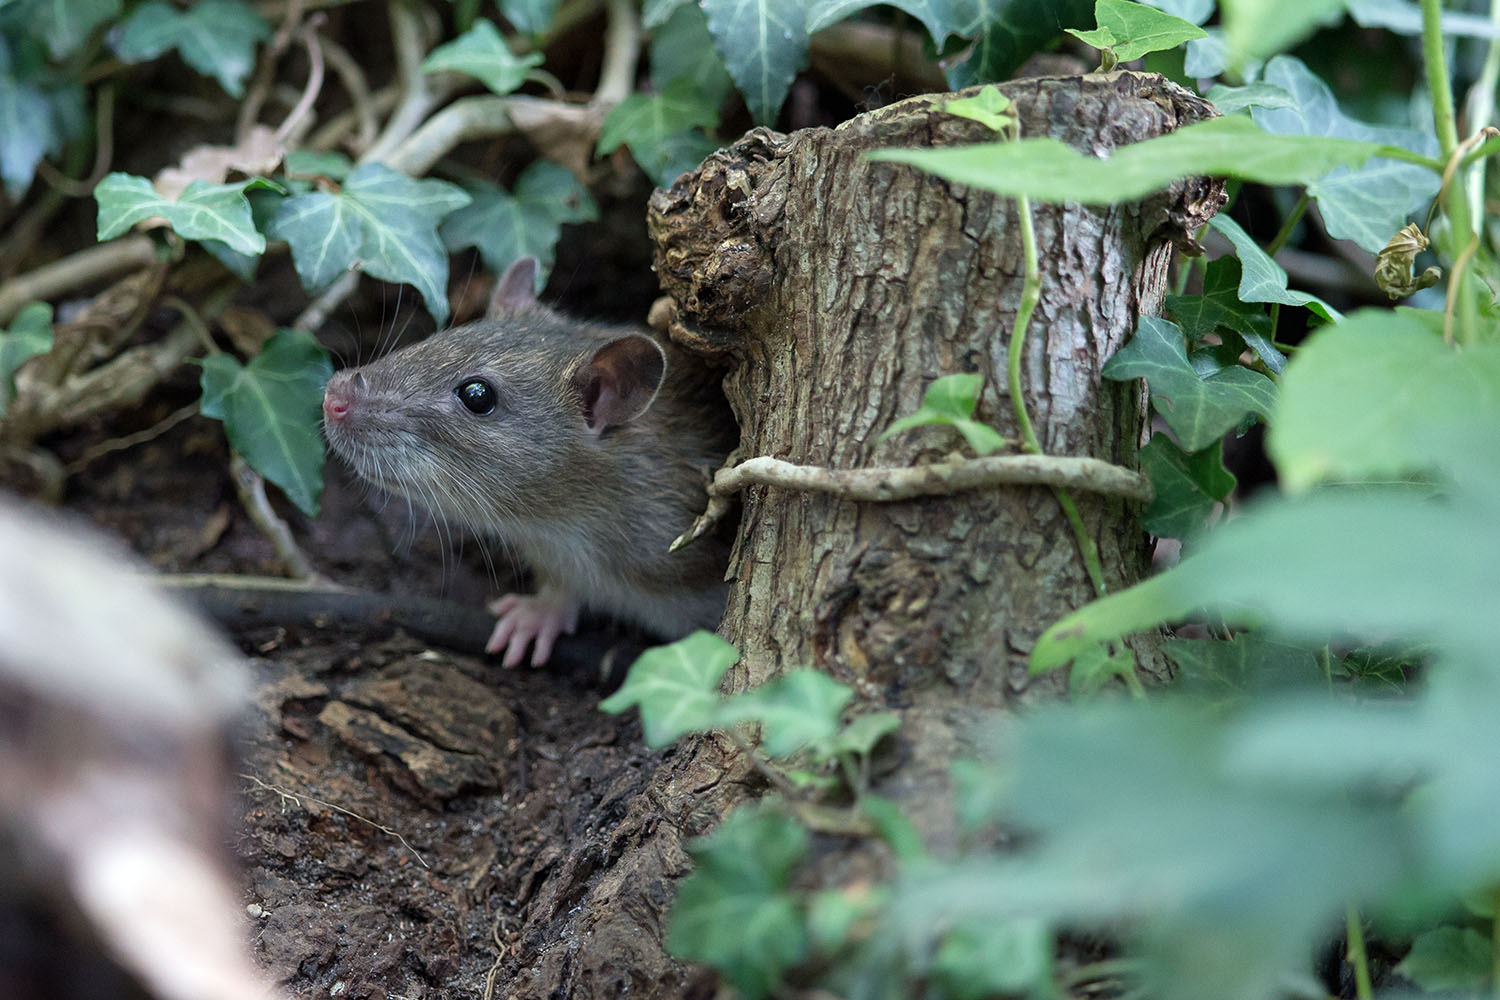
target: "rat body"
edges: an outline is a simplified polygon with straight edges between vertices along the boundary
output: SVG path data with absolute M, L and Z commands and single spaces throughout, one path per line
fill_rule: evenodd
M 574 631 L 580 604 L 671 638 L 716 625 L 724 607 L 727 543 L 710 537 L 674 555 L 667 548 L 705 506 L 705 471 L 719 467 L 733 442 L 733 425 L 712 373 L 681 351 L 644 333 L 575 321 L 537 304 L 533 293 L 536 260 L 524 257 L 501 277 L 485 320 L 446 330 L 367 365 L 337 373 L 324 391 L 325 429 L 330 445 L 364 479 L 500 542 L 531 566 L 540 585 L 537 595 L 507 595 L 490 606 L 500 617 L 486 649 L 505 652 L 504 665 L 516 666 L 533 643 L 532 664 L 546 662 L 558 633 Z

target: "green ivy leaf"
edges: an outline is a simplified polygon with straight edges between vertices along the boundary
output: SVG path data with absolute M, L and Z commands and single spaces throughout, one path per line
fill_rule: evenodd
M 984 377 L 975 373 L 956 373 L 934 379 L 926 391 L 922 407 L 915 412 L 894 422 L 880 435 L 880 441 L 914 427 L 933 425 L 944 425 L 953 427 L 960 432 L 976 454 L 983 456 L 1004 446 L 1007 441 L 993 428 L 972 419 Z
M 123 7 L 119 0 L 46 0 L 31 6 L 29 23 L 39 37 L 45 39 L 52 58 L 59 62 L 79 49 L 98 26 L 118 17 Z
M 881 739 L 898 729 L 901 723 L 900 714 L 893 712 L 874 712 L 857 716 L 834 737 L 829 746 L 829 756 L 845 753 L 868 756 Z
M 1141 471 L 1152 481 L 1155 496 L 1142 513 L 1142 526 L 1155 537 L 1187 539 L 1196 536 L 1208 525 L 1216 503 L 1228 495 L 1235 482 L 1233 475 L 1222 465 L 1222 443 L 1217 441 L 1210 447 L 1189 456 L 1165 435 L 1156 433 L 1140 452 Z
M 932 965 L 932 978 L 942 994 L 960 1000 L 978 1000 L 1001 995 L 1046 996 L 1054 990 L 1052 981 L 1054 941 L 1050 928 L 1041 920 L 1025 919 L 990 921 L 981 919 L 963 922 L 949 932 L 938 949 Z
M 632 155 L 652 179 L 665 187 L 683 170 L 690 169 L 717 146 L 695 129 L 717 124 L 717 107 L 709 102 L 690 79 L 678 76 L 658 95 L 632 94 L 611 111 L 604 123 L 596 150 L 600 156 L 609 153 L 623 145 L 628 145 Z
M 341 153 L 304 150 L 297 150 L 288 153 L 284 159 L 284 170 L 287 175 L 316 178 L 321 177 L 338 182 L 343 181 L 353 168 L 353 164 L 348 157 Z
M 470 246 L 478 247 L 488 269 L 499 275 L 524 255 L 538 259 L 538 292 L 545 284 L 563 224 L 588 221 L 598 218 L 598 208 L 588 191 L 568 169 L 541 159 L 528 166 L 518 178 L 513 194 L 487 183 L 472 183 L 466 189 L 472 201 L 447 217 L 439 231 L 450 252 Z
M 824 889 L 814 892 L 808 902 L 807 927 L 813 946 L 820 952 L 831 953 L 843 946 L 849 939 L 852 931 L 861 920 L 875 916 L 886 895 L 878 889 L 872 889 L 866 886 Z
M 7 330 L 0 330 L 0 418 L 4 417 L 7 408 L 15 393 L 14 373 L 26 362 L 51 350 L 53 342 L 52 321 L 53 310 L 50 304 L 43 302 L 34 302 L 21 309 Z
M 724 674 L 739 658 L 738 650 L 713 633 L 700 630 L 676 642 L 646 650 L 631 666 L 624 686 L 600 704 L 602 711 L 618 715 L 633 706 L 639 706 L 646 743 L 653 747 L 665 746 L 686 733 L 714 727 L 720 700 L 717 687 Z
M 288 242 L 299 277 L 308 291 L 320 288 L 354 265 L 380 280 L 411 284 L 420 290 L 429 311 L 440 325 L 449 316 L 446 295 L 448 260 L 436 228 L 446 215 L 469 202 L 469 196 L 455 186 L 441 181 L 413 179 L 374 162 L 356 167 L 338 193 L 320 191 L 288 198 L 280 205 L 268 229 L 269 236 Z
M 1129 681 L 1135 670 L 1135 661 L 1132 652 L 1127 648 L 1112 649 L 1108 646 L 1101 644 L 1084 651 L 1074 658 L 1069 675 L 1069 694 L 1076 696 L 1084 696 L 1096 693 L 1112 681 L 1118 679 Z
M 1241 300 L 1239 288 L 1242 280 L 1242 265 L 1236 257 L 1226 256 L 1209 262 L 1205 269 L 1202 294 L 1191 296 L 1167 295 L 1164 305 L 1182 328 L 1190 343 L 1197 344 L 1224 327 L 1238 334 L 1272 372 L 1279 375 L 1285 367 L 1286 359 L 1271 341 L 1271 321 L 1260 304 Z
M 554 22 L 559 0 L 499 0 L 499 6 L 503 15 L 516 29 L 534 38 L 545 36 Z
M 50 149 L 58 144 L 59 136 L 54 123 L 52 107 L 44 93 L 34 85 L 17 79 L 6 73 L 0 73 L 0 177 L 4 183 L 6 194 L 14 201 L 18 201 L 30 187 L 38 164 Z
M 268 185 L 264 180 L 251 180 L 228 184 L 210 184 L 201 180 L 194 180 L 174 202 L 160 195 L 146 178 L 119 172 L 108 174 L 96 187 L 94 195 L 98 203 L 97 232 L 99 241 L 111 239 L 139 221 L 159 216 L 165 219 L 174 231 L 187 240 L 217 240 L 239 253 L 257 255 L 265 251 L 265 239 L 255 228 L 245 190 L 252 185 Z
M 1420 934 L 1413 940 L 1411 950 L 1394 970 L 1428 992 L 1462 992 L 1476 995 L 1489 984 L 1492 971 L 1493 948 L 1489 939 L 1475 929 L 1444 926 Z
M 1242 272 L 1238 293 L 1243 302 L 1267 302 L 1295 306 L 1305 306 L 1325 320 L 1335 321 L 1341 318 L 1341 314 L 1321 299 L 1309 293 L 1288 290 L 1288 274 L 1228 215 L 1220 215 L 1210 221 L 1210 225 L 1233 243 L 1240 261 Z
M 1451 428 L 1500 428 L 1500 344 L 1478 344 L 1459 352 L 1447 346 L 1412 314 L 1363 309 L 1338 325 L 1317 331 L 1300 349 L 1284 377 L 1267 444 L 1284 489 L 1304 491 L 1322 479 L 1381 479 L 1437 470 L 1452 474 L 1463 472 L 1463 441 Z
M 768 806 L 735 808 L 713 834 L 687 842 L 696 869 L 681 884 L 670 917 L 667 946 L 676 957 L 712 965 L 748 1000 L 769 996 L 784 972 L 806 956 L 809 942 L 802 905 L 789 889 L 791 871 L 807 855 L 808 833 L 801 825 Z
M 1314 655 L 1306 646 L 1279 642 L 1254 633 L 1243 633 L 1228 641 L 1172 638 L 1163 643 L 1163 651 L 1176 666 L 1178 683 L 1185 689 L 1205 695 L 1235 698 L 1249 691 L 1304 686 L 1321 678 Z
M 957 90 L 976 84 L 1010 79 L 1025 60 L 1052 41 L 1063 28 L 1085 28 L 1090 23 L 1093 8 L 1089 0 L 1051 0 L 1044 4 L 1031 0 L 971 0 L 975 15 L 969 27 L 953 33 L 975 40 L 965 51 L 956 53 L 944 72 L 950 88 Z
M 1339 165 L 1361 163 L 1384 148 L 1377 143 L 1303 136 L 1267 134 L 1245 116 L 1226 116 L 1186 126 L 1172 133 L 1118 148 L 1107 160 L 1082 153 L 1051 137 L 933 149 L 885 149 L 869 154 L 871 159 L 911 164 L 953 181 L 1012 196 L 1023 195 L 1043 201 L 1112 204 L 1139 199 L 1182 178 L 1202 175 L 1231 177 L 1273 185 L 1309 182 Z
M 946 101 L 943 106 L 945 112 L 979 122 L 996 131 L 1001 131 L 1010 126 L 1014 119 L 1011 115 L 1005 113 L 1012 102 L 995 86 L 990 84 L 971 97 Z
M 1367 251 L 1377 254 L 1414 212 L 1423 211 L 1441 184 L 1438 173 L 1423 166 L 1377 157 L 1354 169 L 1355 165 L 1333 168 L 1308 180 L 1307 193 L 1316 200 L 1326 229 L 1332 237 L 1352 240 Z M 1264 82 L 1281 87 L 1295 99 L 1296 107 L 1286 109 L 1258 107 L 1252 111 L 1256 123 L 1270 133 L 1375 142 L 1435 157 L 1438 145 L 1433 135 L 1415 130 L 1370 125 L 1348 117 L 1340 109 L 1329 87 L 1301 62 L 1291 56 L 1277 56 L 1265 67 Z
M 522 84 L 531 70 L 544 62 L 544 56 L 537 51 L 518 57 L 514 55 L 492 22 L 478 19 L 471 29 L 453 41 L 437 47 L 423 61 L 421 68 L 424 73 L 452 71 L 476 78 L 495 94 L 503 96 L 512 92 Z
M 837 732 L 840 712 L 853 695 L 852 689 L 815 670 L 796 670 L 768 683 L 725 700 L 713 717 L 712 727 L 726 728 L 742 721 L 755 721 L 761 725 L 761 745 L 765 753 L 774 758 L 787 757 L 808 746 L 825 743 Z
M 1112 50 L 1117 62 L 1128 62 L 1152 52 L 1168 50 L 1192 39 L 1206 37 L 1206 32 L 1196 25 L 1173 15 L 1132 0 L 1096 0 L 1095 13 L 1098 31 L 1083 33 L 1070 28 L 1067 32 L 1095 48 Z
M 922 23 L 937 46 L 941 48 L 950 35 L 972 36 L 980 27 L 987 14 L 992 14 L 988 0 L 897 0 L 891 4 Z M 872 0 L 815 0 L 808 8 L 806 31 L 811 34 L 877 4 Z
M 242 97 L 244 81 L 253 66 L 255 45 L 270 35 L 270 26 L 253 8 L 239 0 L 201 0 L 182 12 L 159 0 L 149 0 L 136 8 L 120 26 L 113 38 L 113 49 L 122 60 L 133 63 L 151 60 L 174 48 L 187 64 L 199 72 L 213 76 L 230 96 Z
M 676 78 L 690 79 L 706 103 L 718 108 L 735 87 L 722 60 L 715 48 L 704 13 L 695 3 L 677 7 L 654 31 L 649 50 L 650 78 L 657 91 L 665 90 Z
M 1253 107 L 1272 109 L 1294 109 L 1298 106 L 1296 100 L 1282 87 L 1262 81 L 1237 87 L 1216 84 L 1211 87 L 1206 97 L 1222 113 L 1227 115 Z
M 323 484 L 322 473 L 325 451 L 320 428 L 322 391 L 333 370 L 326 353 L 308 332 L 283 328 L 266 341 L 259 355 L 246 366 L 228 354 L 213 354 L 202 361 L 200 410 L 205 416 L 222 421 L 231 446 L 260 474 L 279 486 L 299 509 L 311 517 L 317 516 Z
M 1172 322 L 1144 316 L 1133 339 L 1107 362 L 1101 373 L 1107 378 L 1125 380 L 1138 377 L 1147 379 L 1153 406 L 1175 432 L 1185 450 L 1193 453 L 1209 446 L 1251 414 L 1267 417 L 1275 398 L 1275 385 L 1263 375 L 1235 365 L 1201 377 L 1188 361 L 1181 332 Z
M 770 123 L 774 121 L 797 72 L 805 66 L 808 52 L 808 37 L 802 0 L 700 0 L 709 28 L 730 75 L 745 98 L 748 107 L 757 122 Z

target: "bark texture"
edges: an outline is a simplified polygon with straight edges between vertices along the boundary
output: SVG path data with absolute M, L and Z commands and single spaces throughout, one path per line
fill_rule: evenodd
M 917 407 L 933 378 L 958 371 L 985 376 L 977 417 L 1013 440 L 1018 436 L 1006 379 L 1008 343 L 1022 287 L 1023 259 L 1014 202 L 903 166 L 863 159 L 873 148 L 963 145 L 995 138 L 984 126 L 942 112 L 945 94 L 903 101 L 828 129 L 782 135 L 759 128 L 653 197 L 649 219 L 663 288 L 678 304 L 673 339 L 727 364 L 726 393 L 742 430 L 741 454 L 841 469 L 938 461 L 963 445 L 949 428 L 925 428 L 880 441 L 883 429 Z M 1061 677 L 1029 678 L 1025 659 L 1042 629 L 1095 596 L 1074 537 L 1050 488 L 1013 486 L 881 504 L 755 485 L 747 490 L 723 634 L 744 653 L 726 684 L 737 691 L 795 667 L 814 666 L 855 687 L 867 701 L 902 711 L 899 763 L 877 790 L 902 800 L 935 847 L 951 837 L 945 775 L 952 756 L 971 748 L 978 715 L 1062 690 Z M 1025 346 L 1022 381 L 1033 424 L 1047 454 L 1091 456 L 1133 468 L 1145 424 L 1145 399 L 1137 386 L 1102 381 L 1099 370 L 1143 315 L 1159 311 L 1170 256 L 1225 200 L 1222 183 L 1193 178 L 1133 205 L 1033 205 L 1043 284 Z M 695 975 L 659 953 L 669 883 L 686 869 L 679 839 L 708 827 L 745 786 L 744 764 L 715 740 L 681 746 L 609 837 L 606 866 L 582 895 L 566 943 L 538 956 L 517 995 L 597 997 L 649 975 L 656 996 L 685 996 Z M 1121 73 L 1030 79 L 1004 85 L 1025 136 L 1050 135 L 1097 156 L 1212 115 L 1210 106 L 1153 74 Z M 1148 566 L 1148 542 L 1124 499 L 1075 492 L 1112 589 L 1136 581 Z M 1162 669 L 1152 643 L 1136 651 L 1148 673 Z

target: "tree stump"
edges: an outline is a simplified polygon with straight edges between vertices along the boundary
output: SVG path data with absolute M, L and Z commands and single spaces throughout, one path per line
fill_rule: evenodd
M 940 375 L 975 371 L 984 377 L 976 418 L 1018 439 L 1006 377 L 1008 344 L 1022 287 L 1023 261 L 1014 200 L 953 184 L 907 166 L 863 159 L 874 148 L 965 145 L 996 138 L 986 127 L 942 111 L 948 95 L 929 95 L 870 112 L 837 127 L 783 135 L 758 128 L 652 198 L 649 217 L 659 279 L 678 307 L 673 339 L 728 366 L 724 390 L 742 428 L 741 453 L 836 469 L 911 465 L 940 460 L 963 445 L 952 429 L 928 427 L 880 441 L 882 430 L 919 406 L 927 386 Z M 953 757 L 974 747 L 973 724 L 982 714 L 1061 691 L 1060 677 L 1030 678 L 1025 662 L 1039 632 L 1095 595 L 1073 534 L 1050 488 L 1019 485 L 883 504 L 757 485 L 746 492 L 723 634 L 743 652 L 725 687 L 733 692 L 808 665 L 854 686 L 864 699 L 902 713 L 900 764 L 876 790 L 900 800 L 938 850 L 953 839 L 945 773 Z M 1024 347 L 1022 384 L 1036 433 L 1046 454 L 1091 456 L 1132 468 L 1145 430 L 1146 400 L 1138 385 L 1102 381 L 1099 370 L 1144 315 L 1159 311 L 1173 245 L 1184 246 L 1224 201 L 1223 183 L 1197 177 L 1131 205 L 1033 205 L 1043 287 Z M 751 785 L 743 760 L 712 736 L 672 751 L 620 825 L 604 834 L 606 867 L 572 883 L 567 942 L 539 953 L 517 996 L 603 997 L 628 984 L 657 996 L 686 996 L 699 976 L 661 950 L 671 882 L 689 868 L 680 840 L 706 831 Z M 1121 73 L 1026 79 L 1002 85 L 1025 136 L 1050 135 L 1097 156 L 1214 115 L 1211 106 L 1154 74 Z M 1148 567 L 1149 541 L 1122 498 L 1074 491 L 1112 590 L 1138 580 Z M 1148 677 L 1163 670 L 1153 642 L 1141 642 L 1136 656 Z

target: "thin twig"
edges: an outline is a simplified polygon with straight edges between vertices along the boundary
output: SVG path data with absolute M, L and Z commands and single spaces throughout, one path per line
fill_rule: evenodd
M 343 47 L 329 38 L 321 38 L 321 47 L 328 65 L 339 79 L 350 100 L 350 111 L 356 130 L 350 146 L 357 155 L 362 153 L 375 141 L 378 131 L 375 104 L 362 68 Z M 317 144 L 329 129 L 325 126 L 316 133 L 311 144 L 316 148 L 328 148 Z M 394 106 L 396 92 L 391 90 L 391 106 Z
M 153 440 L 199 412 L 199 403 L 195 401 L 180 408 L 152 426 L 137 432 L 108 440 L 90 447 L 63 467 L 64 476 L 72 477 L 94 462 L 108 454 L 129 449 Z
M 115 93 L 115 86 L 111 83 L 100 86 L 96 106 L 96 141 L 95 162 L 88 176 L 80 180 L 69 178 L 45 159 L 38 163 L 38 174 L 48 185 L 70 197 L 79 198 L 91 196 L 95 187 L 108 170 L 113 154 L 113 112 Z
M 26 304 L 39 299 L 48 299 L 123 271 L 149 266 L 157 260 L 156 245 L 149 236 L 133 235 L 84 249 L 62 259 L 11 279 L 0 286 L 0 323 L 7 323 Z
M 299 34 L 309 58 L 309 72 L 307 82 L 300 98 L 276 132 L 275 137 L 278 144 L 285 143 L 299 127 L 304 132 L 311 120 L 309 116 L 322 88 L 324 77 L 324 61 L 317 30 L 324 17 L 319 13 L 307 22 Z
M 237 775 L 262 789 L 301 806 L 304 800 L 347 816 L 395 838 L 426 869 L 432 868 L 422 856 L 406 839 L 403 835 L 394 829 L 376 822 L 351 810 L 304 792 L 294 792 L 279 786 L 270 784 L 255 776 L 247 773 Z
M 311 582 L 322 583 L 327 582 L 297 545 L 287 524 L 272 508 L 265 491 L 265 481 L 238 453 L 231 450 L 231 472 L 241 504 L 263 537 L 270 541 L 284 567 L 291 576 Z
M 633 0 L 607 0 L 608 25 L 599 83 L 592 100 L 594 104 L 612 108 L 629 96 L 634 86 L 640 47 L 641 25 Z
M 358 286 L 359 272 L 354 270 L 348 270 L 337 279 L 296 317 L 291 324 L 293 328 L 310 332 L 315 332 L 323 326 L 331 312 L 341 304 Z
M 408 5 L 398 0 L 391 0 L 388 7 L 398 72 L 402 90 L 402 99 L 378 138 L 360 158 L 360 162 L 386 162 L 391 153 L 425 120 L 441 98 L 429 88 L 421 68 L 424 47 L 420 22 Z
M 303 0 L 290 0 L 275 34 L 263 50 L 255 74 L 237 115 L 235 135 L 237 144 L 244 141 L 258 120 L 260 112 L 275 83 L 275 72 L 277 64 L 291 42 L 303 14 L 304 5 Z

